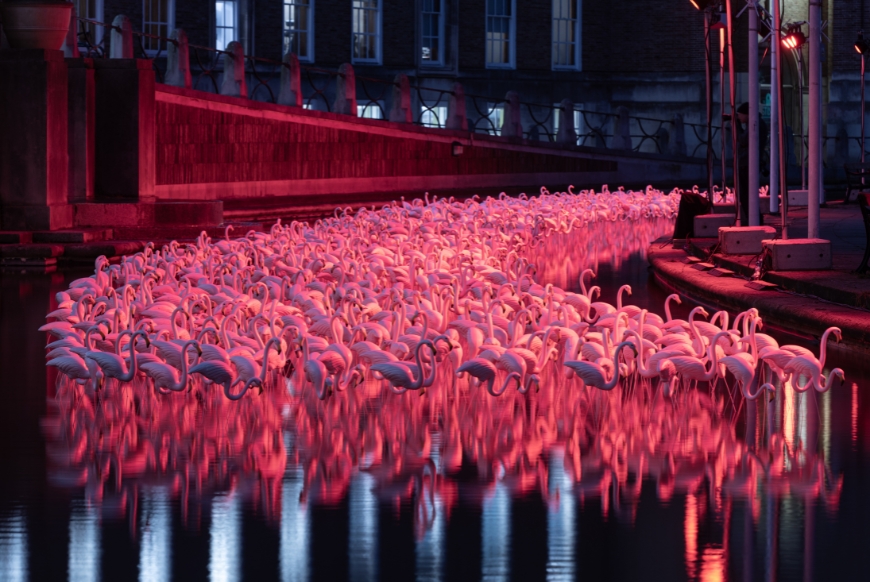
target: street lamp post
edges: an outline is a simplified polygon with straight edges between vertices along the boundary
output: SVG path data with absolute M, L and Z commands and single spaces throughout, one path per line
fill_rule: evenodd
M 748 129 L 749 133 L 748 164 L 748 208 L 749 226 L 759 226 L 759 189 L 760 185 L 759 174 L 759 110 L 758 65 L 758 14 L 755 0 L 751 0 L 749 6 L 748 24 L 749 28 L 749 52 L 748 56 L 749 92 L 748 96 L 749 110 Z
M 714 0 L 689 0 L 694 8 L 703 11 L 704 19 L 705 59 L 705 75 L 706 89 L 705 93 L 706 107 L 706 130 L 707 142 L 706 147 L 707 185 L 707 195 L 711 205 L 713 201 L 712 195 L 714 179 L 713 174 L 712 118 L 712 98 L 711 31 L 715 28 L 721 28 L 713 25 L 713 18 L 718 15 L 718 10 Z
M 870 49 L 870 45 L 865 41 L 863 31 L 860 31 L 854 47 L 861 57 L 860 83 L 861 103 L 861 117 L 860 158 L 861 164 L 865 164 L 865 56 Z M 862 172 L 862 186 L 865 185 L 865 178 Z
M 801 171 L 801 189 L 806 191 L 806 171 L 804 142 L 805 138 L 804 124 L 803 91 L 804 84 L 803 67 L 803 57 L 802 48 L 806 41 L 806 37 L 803 34 L 800 28 L 802 23 L 793 23 L 787 27 L 787 34 L 782 41 L 782 46 L 792 51 L 798 71 L 798 88 L 799 130 L 799 155 Z
M 821 0 L 809 0 L 809 48 L 808 52 L 809 66 L 809 97 L 808 158 L 809 165 L 807 178 L 808 182 L 808 239 L 820 239 L 820 206 L 823 196 L 823 167 L 822 146 L 823 142 L 822 107 L 822 81 L 821 58 L 822 29 Z
M 773 19 L 772 42 L 777 43 L 776 60 L 777 58 L 776 79 L 770 80 L 777 85 L 777 94 L 778 134 L 779 164 L 781 199 L 781 236 L 783 240 L 788 240 L 788 226 L 787 222 L 788 206 L 788 186 L 784 137 L 784 114 L 782 104 L 782 65 L 781 34 L 781 23 L 780 0 L 772 0 Z

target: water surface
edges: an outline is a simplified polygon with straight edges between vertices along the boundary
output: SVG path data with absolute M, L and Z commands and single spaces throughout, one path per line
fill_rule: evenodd
M 417 579 L 556 580 L 587 579 L 747 580 L 868 579 L 870 536 L 870 410 L 866 359 L 830 354 L 828 365 L 844 367 L 848 382 L 821 396 L 780 393 L 773 402 L 747 406 L 733 403 L 724 387 L 681 390 L 670 400 L 651 387 L 631 386 L 608 393 L 578 390 L 551 373 L 539 392 L 494 399 L 443 374 L 427 394 L 386 395 L 372 382 L 322 403 L 289 379 L 281 389 L 239 402 L 204 403 L 192 394 L 158 400 L 132 388 L 104 392 L 98 403 L 60 383 L 44 363 L 46 335 L 36 331 L 55 304 L 54 294 L 83 272 L 66 271 L 46 275 L 11 273 L 0 274 L 0 367 L 5 373 L 4 404 L 0 412 L 0 577 L 4 580 L 322 580 Z M 546 242 L 535 251 L 539 280 L 574 289 L 581 268 L 596 267 L 603 298 L 613 303 L 622 284 L 633 287 L 629 301 L 660 313 L 666 293 L 653 283 L 642 251 L 667 225 L 641 224 L 630 231 L 618 225 Z M 682 318 L 691 306 L 684 304 L 676 312 Z

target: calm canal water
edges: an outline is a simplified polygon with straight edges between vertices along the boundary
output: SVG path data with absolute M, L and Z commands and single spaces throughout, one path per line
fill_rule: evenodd
M 471 579 L 502 580 L 847 580 L 870 579 L 870 373 L 866 359 L 830 354 L 828 365 L 845 368 L 847 382 L 824 395 L 801 397 L 780 391 L 773 402 L 734 407 L 725 388 L 681 391 L 670 401 L 643 385 L 610 393 L 566 389 L 558 379 L 549 376 L 538 393 L 492 399 L 442 376 L 425 397 L 382 395 L 372 383 L 338 395 L 325 405 L 293 386 L 238 403 L 205 404 L 191 395 L 162 400 L 138 396 L 134 390 L 119 390 L 96 403 L 57 385 L 55 374 L 44 365 L 46 336 L 36 330 L 54 305 L 54 294 L 86 272 L 69 270 L 48 275 L 0 273 L 0 364 L 5 381 L 0 423 L 0 580 L 448 580 Z M 660 313 L 667 293 L 654 284 L 641 250 L 668 226 L 649 223 L 627 235 L 603 224 L 590 236 L 553 239 L 537 250 L 538 279 L 573 288 L 581 267 L 595 266 L 604 299 L 613 302 L 619 285 L 632 285 L 631 302 Z

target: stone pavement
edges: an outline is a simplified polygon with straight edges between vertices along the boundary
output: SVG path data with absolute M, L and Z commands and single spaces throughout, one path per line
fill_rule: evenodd
M 757 256 L 741 255 L 726 255 L 715 253 L 716 239 L 696 239 L 676 248 L 666 240 L 656 241 L 649 249 L 649 259 L 658 280 L 667 287 L 687 295 L 702 303 L 735 311 L 757 307 L 767 325 L 810 338 L 818 338 L 825 328 L 834 325 L 841 328 L 849 348 L 870 352 L 870 276 L 853 273 L 862 259 L 866 241 L 862 217 L 858 205 L 833 202 L 821 210 L 821 237 L 832 242 L 833 269 L 828 271 L 765 272 L 762 280 L 779 285 L 776 290 L 754 290 L 746 286 L 755 268 Z M 807 235 L 806 208 L 794 208 L 789 211 L 789 238 L 801 238 Z M 698 270 L 686 261 L 691 254 L 735 273 L 733 277 L 716 276 L 709 271 Z M 766 215 L 765 224 L 776 228 L 780 237 L 780 216 Z

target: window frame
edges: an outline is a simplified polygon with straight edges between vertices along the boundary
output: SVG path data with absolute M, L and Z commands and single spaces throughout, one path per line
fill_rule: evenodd
M 363 104 L 357 104 L 357 118 L 364 119 L 388 120 L 389 113 L 386 109 L 385 103 L 379 100 L 373 100 Z M 376 114 L 366 115 L 366 111 L 376 112 Z
M 315 14 L 315 8 L 316 0 L 308 0 L 308 16 L 306 26 L 307 39 L 306 44 L 307 55 L 303 57 L 296 53 L 297 58 L 300 62 L 311 63 L 315 60 L 314 54 Z M 282 0 L 282 11 L 289 5 L 298 5 L 302 0 Z M 286 35 L 289 28 L 284 28 L 283 11 L 282 13 L 282 35 Z M 284 45 L 284 36 L 282 36 L 282 52 Z M 283 52 L 282 57 L 288 53 Z M 291 29 L 294 30 L 301 30 L 299 29 Z
M 101 22 L 104 22 L 104 0 L 94 0 L 94 10 L 95 14 L 82 15 L 79 8 L 82 3 L 87 7 L 89 0 L 73 0 L 74 8 L 77 18 L 84 18 Z M 86 30 L 93 33 L 89 40 L 95 48 L 100 43 L 105 34 L 105 27 L 94 24 L 85 23 Z M 78 35 L 81 30 L 81 26 L 77 22 L 76 33 L 76 42 L 78 43 Z M 144 15 L 144 1 L 143 3 L 143 17 Z
M 446 0 L 438 0 L 440 7 L 438 14 L 438 26 L 437 37 L 427 36 L 424 33 L 424 16 L 428 14 L 437 14 L 434 12 L 424 12 L 424 0 L 420 0 L 420 51 L 417 56 L 422 67 L 443 67 L 446 62 L 445 56 L 446 42 Z M 424 38 L 437 38 L 439 43 L 439 57 L 437 60 L 429 59 L 424 59 L 422 55 L 422 49 L 424 45 Z
M 235 40 L 240 42 L 242 41 L 238 38 L 240 34 L 239 25 L 239 18 L 240 0 L 215 0 L 213 5 L 214 15 L 214 25 L 213 30 L 215 34 L 214 44 L 215 50 L 225 51 L 229 43 Z M 234 17 L 234 21 L 232 26 L 219 26 L 217 20 L 217 13 L 216 6 L 218 2 L 225 4 L 233 3 L 234 9 L 233 15 Z M 233 38 L 222 48 L 218 48 L 218 29 L 232 29 L 234 32 Z
M 381 65 L 383 58 L 382 44 L 383 40 L 383 6 L 384 0 L 351 0 L 351 63 L 365 65 Z M 373 35 L 365 32 L 354 32 L 355 11 L 359 10 L 364 11 L 370 11 L 372 9 L 355 6 L 359 2 L 370 2 L 372 1 L 376 2 L 376 31 Z M 361 58 L 354 56 L 355 41 L 357 36 L 375 36 L 375 48 L 376 56 L 373 58 Z
M 176 0 L 166 0 L 168 16 L 166 22 L 167 32 L 166 37 L 170 37 L 175 27 L 175 22 Z M 164 0 L 142 0 L 142 26 L 143 32 L 147 32 L 148 25 L 161 25 L 163 21 L 148 21 L 146 7 L 149 3 L 160 2 Z M 162 52 L 165 54 L 166 50 L 166 45 L 164 41 L 158 41 L 158 49 L 146 48 L 151 40 L 156 40 L 143 37 L 143 47 L 146 54 L 152 57 Z M 99 0 L 101 4 L 104 4 L 103 0 Z
M 494 2 L 499 0 L 485 0 L 485 26 L 484 51 L 485 67 L 488 69 L 516 69 L 516 0 L 500 0 L 510 7 L 509 25 L 508 38 L 508 62 L 490 62 L 487 58 L 487 52 L 491 41 L 488 37 L 490 33 L 489 28 L 490 18 L 507 18 L 502 15 L 491 15 L 489 11 L 490 7 L 490 2 Z
M 428 106 L 424 103 L 420 104 L 419 124 L 424 127 L 433 128 L 438 128 L 442 129 L 446 128 L 447 119 L 449 114 L 447 105 L 436 105 Z M 427 118 L 436 120 L 438 124 L 432 123 L 427 123 Z
M 557 41 L 554 34 L 553 25 L 556 20 L 555 10 L 556 4 L 559 0 L 552 0 L 551 19 L 551 68 L 555 71 L 578 71 L 582 70 L 582 0 L 571 0 L 576 5 L 576 19 L 574 25 L 574 55 L 575 65 L 561 65 L 556 63 L 556 49 Z M 561 45 L 567 45 L 567 42 L 557 42 Z M 564 18 L 560 20 L 568 20 Z

